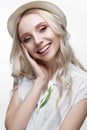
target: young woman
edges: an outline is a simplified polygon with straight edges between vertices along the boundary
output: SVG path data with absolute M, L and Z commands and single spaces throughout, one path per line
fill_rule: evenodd
M 14 85 L 12 93 L 11 101 L 10 101 L 6 115 L 6 119 L 5 124 L 7 130 L 82 130 L 82 125 L 83 125 L 87 115 L 87 74 L 83 66 L 79 62 L 76 58 L 71 47 L 69 43 L 69 35 L 67 31 L 67 23 L 65 15 L 61 9 L 53 4 L 49 2 L 45 1 L 35 1 L 26 4 L 18 8 L 10 17 L 8 21 L 8 30 L 10 34 L 13 39 L 13 45 L 10 59 L 13 66 L 12 71 L 12 75 L 14 78 Z

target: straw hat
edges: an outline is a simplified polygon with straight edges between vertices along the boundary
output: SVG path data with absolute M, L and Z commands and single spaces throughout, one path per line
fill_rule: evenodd
M 8 31 L 11 36 L 12 37 L 13 37 L 14 31 L 16 25 L 16 21 L 17 19 L 21 14 L 27 10 L 34 9 L 40 9 L 45 10 L 52 13 L 53 14 L 58 15 L 61 22 L 66 29 L 66 24 L 67 24 L 65 15 L 64 14 L 62 10 L 57 6 L 50 2 L 44 1 L 32 1 L 34 2 L 30 2 L 23 5 L 16 9 L 9 18 L 7 24 Z

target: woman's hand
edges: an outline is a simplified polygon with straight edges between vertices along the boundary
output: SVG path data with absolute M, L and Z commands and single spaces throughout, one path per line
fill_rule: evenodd
M 30 64 L 31 64 L 33 72 L 35 73 L 36 79 L 37 80 L 39 80 L 39 82 L 46 85 L 48 82 L 48 73 L 46 68 L 43 64 L 39 63 L 38 63 L 30 56 L 28 51 L 27 50 L 24 46 L 25 45 L 21 44 L 23 49 L 24 54 Z

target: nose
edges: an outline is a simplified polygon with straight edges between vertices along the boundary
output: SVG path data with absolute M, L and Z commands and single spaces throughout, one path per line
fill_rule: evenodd
M 36 45 L 38 45 L 42 43 L 43 41 L 43 37 L 42 39 L 41 35 L 39 35 L 38 33 L 34 35 L 34 41 Z

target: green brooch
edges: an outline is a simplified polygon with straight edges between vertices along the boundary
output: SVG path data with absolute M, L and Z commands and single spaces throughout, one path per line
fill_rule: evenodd
M 52 87 L 53 86 L 49 87 L 47 96 L 46 96 L 45 100 L 41 102 L 40 108 L 41 108 L 47 103 L 51 96 L 53 90 Z

